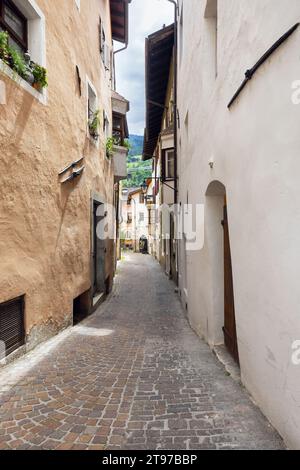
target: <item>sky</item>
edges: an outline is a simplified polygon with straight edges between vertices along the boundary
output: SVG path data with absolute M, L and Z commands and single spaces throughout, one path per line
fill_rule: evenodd
M 145 37 L 162 28 L 164 24 L 168 25 L 174 22 L 174 8 L 173 4 L 166 0 L 133 0 L 129 7 L 129 45 L 127 50 L 123 51 L 116 55 L 117 91 L 130 101 L 130 106 L 131 110 L 128 114 L 128 121 L 130 134 L 144 135 L 145 122 Z

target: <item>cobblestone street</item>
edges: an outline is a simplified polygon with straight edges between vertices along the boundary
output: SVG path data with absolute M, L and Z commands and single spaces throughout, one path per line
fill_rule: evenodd
M 138 255 L 126 255 L 126 260 L 120 263 L 113 293 L 92 317 L 65 333 L 63 339 L 47 351 L 40 348 L 30 355 L 31 359 L 24 358 L 0 372 L 1 410 L 0 449 L 7 449 L 232 449 L 280 449 L 284 447 L 278 435 L 251 401 L 246 391 L 229 376 L 205 343 L 200 340 L 190 328 L 175 293 L 173 284 L 169 282 L 157 263 L 148 256 Z M 23 369 L 27 372 L 20 375 L 17 382 L 9 384 L 6 378 Z

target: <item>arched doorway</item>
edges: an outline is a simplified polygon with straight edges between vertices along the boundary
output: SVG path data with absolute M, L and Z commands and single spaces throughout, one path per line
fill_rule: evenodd
M 235 314 L 234 297 L 234 291 L 229 226 L 226 190 L 225 186 L 219 181 L 213 181 L 208 187 L 206 195 L 207 197 L 207 222 L 210 227 L 210 234 L 213 240 L 212 245 L 214 252 L 212 256 L 213 270 L 214 280 L 213 287 L 214 309 L 215 323 L 220 332 L 220 326 L 222 321 L 223 339 L 224 343 L 230 353 L 237 363 L 239 363 L 238 345 Z M 218 331 L 215 336 L 218 337 Z

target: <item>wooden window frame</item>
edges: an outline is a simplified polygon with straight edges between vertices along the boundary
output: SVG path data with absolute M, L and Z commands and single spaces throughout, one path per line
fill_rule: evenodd
M 1 28 L 8 32 L 9 36 L 17 43 L 24 52 L 28 52 L 28 20 L 20 11 L 11 0 L 0 0 L 0 24 Z M 15 13 L 15 15 L 19 17 L 23 23 L 23 39 L 20 39 L 19 37 L 8 24 L 4 21 L 4 14 L 5 4 Z
M 172 146 L 172 148 L 164 149 L 162 152 L 162 178 L 163 182 L 172 181 L 176 180 L 175 179 L 175 175 L 171 177 L 168 175 L 167 177 L 167 153 L 169 152 L 173 152 L 174 156 L 174 164 L 175 162 L 175 150 Z M 175 172 L 175 167 L 174 170 Z
M 124 146 L 125 136 L 125 122 L 124 115 L 117 113 L 114 112 L 113 115 L 113 136 L 115 132 L 119 134 L 119 133 L 121 134 L 120 143 L 121 146 Z M 116 119 L 120 119 L 121 121 L 121 129 L 118 128 L 114 126 L 114 120 Z

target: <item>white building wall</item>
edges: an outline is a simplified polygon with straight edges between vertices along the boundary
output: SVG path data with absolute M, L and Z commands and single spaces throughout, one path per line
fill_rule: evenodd
M 299 180 L 300 168 L 300 105 L 294 105 L 291 98 L 293 81 L 300 79 L 300 60 L 299 55 L 300 29 L 259 69 L 230 110 L 226 106 L 244 78 L 245 71 L 252 66 L 274 42 L 300 19 L 300 0 L 218 0 L 218 74 L 216 79 L 213 20 L 204 17 L 207 0 L 179 0 L 183 29 L 179 26 L 179 87 L 178 91 L 180 126 L 178 141 L 179 155 L 179 199 L 182 203 L 205 204 L 205 241 L 203 250 L 185 252 L 181 241 L 180 286 L 183 300 L 187 305 L 190 321 L 195 330 L 212 345 L 222 342 L 223 301 L 222 252 L 222 212 L 223 196 L 218 194 L 217 186 L 212 185 L 210 195 L 206 196 L 207 189 L 212 181 L 220 181 L 226 188 L 233 271 L 237 328 L 242 380 L 264 412 L 292 448 L 300 448 L 300 367 L 292 364 L 292 343 L 300 337 L 300 184 Z M 214 162 L 213 168 L 208 164 Z

